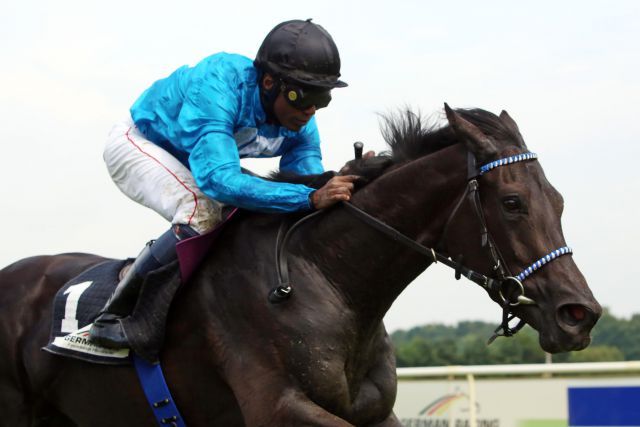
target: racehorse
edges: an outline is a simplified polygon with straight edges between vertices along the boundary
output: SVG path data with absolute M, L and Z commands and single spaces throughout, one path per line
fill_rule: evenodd
M 383 232 L 342 205 L 326 210 L 303 223 L 291 233 L 283 250 L 290 285 L 289 297 L 273 304 L 267 297 L 278 281 L 275 247 L 282 224 L 291 224 L 291 216 L 251 213 L 230 221 L 192 279 L 176 296 L 170 309 L 161 361 L 174 398 L 188 426 L 400 426 L 393 412 L 396 389 L 394 352 L 382 318 L 404 288 L 438 258 L 404 243 L 398 236 Z M 410 112 L 387 119 L 386 137 L 392 151 L 385 155 L 350 162 L 343 170 L 368 176 L 369 182 L 354 194 L 350 203 L 421 247 L 437 249 L 445 257 L 462 261 L 457 273 L 482 275 L 489 297 L 538 331 L 541 347 L 548 352 L 579 350 L 590 344 L 589 333 L 602 312 L 571 256 L 561 256 L 538 269 L 526 279 L 505 278 L 565 244 L 560 222 L 564 200 L 546 179 L 539 163 L 530 156 L 514 120 L 504 111 L 498 116 L 483 110 L 453 110 L 445 106 L 448 125 L 436 129 L 424 126 L 419 117 Z M 66 281 L 105 258 L 84 254 L 30 257 L 0 271 L 0 308 L 3 312 L 0 333 L 0 424 L 7 426 L 144 426 L 156 424 L 131 366 L 100 366 L 52 355 L 39 350 L 48 342 L 53 295 Z M 482 174 L 474 174 L 475 165 L 489 165 Z

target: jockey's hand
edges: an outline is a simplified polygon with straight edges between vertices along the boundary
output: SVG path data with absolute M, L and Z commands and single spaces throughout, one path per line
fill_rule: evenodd
M 333 205 L 340 201 L 346 201 L 350 200 L 354 186 L 353 182 L 360 178 L 358 175 L 337 175 L 332 178 L 322 187 L 312 193 L 311 200 L 315 209 L 323 209 Z

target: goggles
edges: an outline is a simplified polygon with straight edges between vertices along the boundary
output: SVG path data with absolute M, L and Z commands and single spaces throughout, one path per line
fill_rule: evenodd
M 283 82 L 282 88 L 283 94 L 288 103 L 295 108 L 301 110 L 305 110 L 313 106 L 315 106 L 317 110 L 328 106 L 331 100 L 330 89 L 309 89 Z

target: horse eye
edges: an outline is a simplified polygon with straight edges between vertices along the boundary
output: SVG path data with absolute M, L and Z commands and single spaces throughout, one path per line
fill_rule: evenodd
M 503 198 L 502 202 L 505 209 L 509 212 L 513 213 L 520 212 L 524 212 L 523 204 L 519 196 L 515 195 L 511 195 Z

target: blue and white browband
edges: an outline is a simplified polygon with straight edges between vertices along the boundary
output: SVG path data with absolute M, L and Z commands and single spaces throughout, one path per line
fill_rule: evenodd
M 530 266 L 525 269 L 519 274 L 515 277 L 521 282 L 530 275 L 546 264 L 555 259 L 563 255 L 574 253 L 571 248 L 566 246 L 553 251 L 544 257 L 535 262 Z
M 518 274 L 516 278 L 521 282 L 540 268 L 555 259 L 563 255 L 574 253 L 571 248 L 566 246 L 553 251 L 544 257 L 535 262 Z M 531 152 L 527 152 L 493 161 L 484 165 L 479 168 L 479 174 L 481 175 L 494 169 L 501 166 L 519 162 L 537 159 L 537 154 Z
M 501 166 L 523 161 L 532 160 L 537 159 L 537 154 L 530 152 L 526 152 L 528 153 L 524 153 L 493 161 L 480 167 L 479 170 L 479 174 L 482 175 L 487 172 L 493 169 Z

